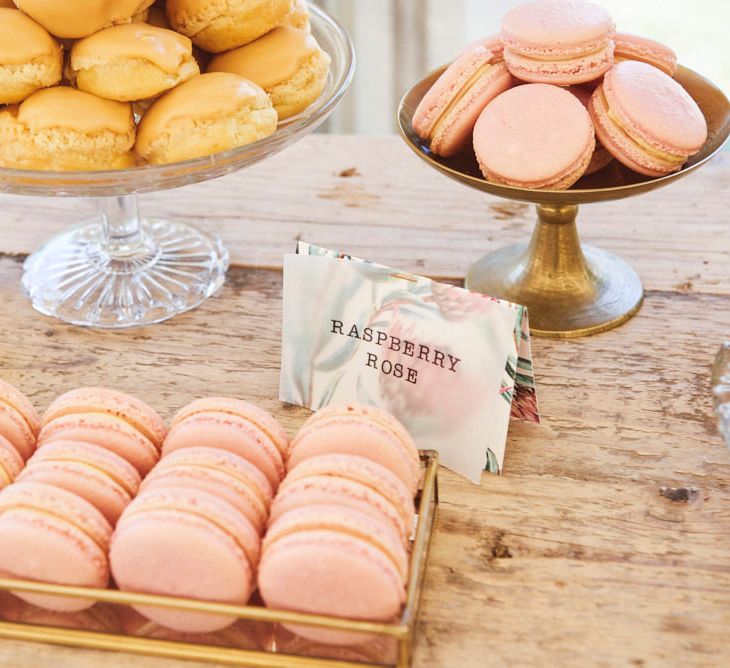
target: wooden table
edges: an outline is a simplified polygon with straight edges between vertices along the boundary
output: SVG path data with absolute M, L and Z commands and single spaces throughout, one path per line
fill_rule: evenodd
M 479 488 L 442 469 L 440 513 L 433 543 L 414 666 L 730 666 L 730 455 L 722 446 L 711 415 L 709 367 L 722 338 L 730 338 L 730 236 L 728 232 L 730 156 L 728 152 L 692 177 L 636 199 L 581 208 L 581 227 L 585 240 L 621 255 L 639 270 L 648 295 L 640 315 L 618 330 L 578 341 L 533 341 L 543 426 L 512 422 L 503 477 L 485 475 Z M 168 416 L 195 395 L 228 394 L 249 398 L 274 411 L 293 432 L 306 413 L 277 403 L 280 344 L 281 261 L 299 237 L 416 272 L 454 279 L 482 254 L 530 235 L 533 209 L 472 192 L 430 172 L 395 139 L 315 136 L 256 168 L 213 182 L 143 198 L 144 212 L 180 217 L 221 233 L 231 251 L 233 264 L 225 289 L 199 309 L 160 326 L 124 333 L 85 331 L 35 314 L 19 290 L 23 256 L 93 206 L 90 202 L 0 196 L 0 375 L 28 392 L 41 410 L 60 392 L 82 384 L 103 384 L 140 394 Z M 0 666 L 60 668 L 170 666 L 172 662 L 0 640 Z

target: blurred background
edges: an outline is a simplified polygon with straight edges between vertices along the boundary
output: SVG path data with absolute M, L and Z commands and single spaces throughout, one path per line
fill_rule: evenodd
M 432 69 L 451 60 L 462 47 L 475 39 L 498 32 L 502 15 L 523 0 L 314 0 L 333 14 L 345 25 L 354 41 L 358 56 L 358 69 L 352 90 L 324 129 L 331 132 L 367 134 L 387 134 L 395 131 L 394 118 L 397 104 L 403 92 L 414 82 Z M 596 0 L 610 11 L 620 31 L 638 33 L 666 43 L 677 52 L 679 62 L 701 73 L 730 95 L 730 58 L 725 51 L 730 20 L 730 0 Z

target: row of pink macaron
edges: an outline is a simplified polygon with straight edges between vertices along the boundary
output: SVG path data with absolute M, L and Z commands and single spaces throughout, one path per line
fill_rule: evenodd
M 369 619 L 391 618 L 403 600 L 407 538 L 419 472 L 417 451 L 406 431 L 393 417 L 368 407 L 332 407 L 312 416 L 291 444 L 274 417 L 246 402 L 222 398 L 197 400 L 179 412 L 168 433 L 163 421 L 149 406 L 126 394 L 90 387 L 64 394 L 51 405 L 41 421 L 26 398 L 12 387 L 2 383 L 0 395 L 0 434 L 6 435 L 28 455 L 33 449 L 33 435 L 38 433 L 40 446 L 16 481 L 0 493 L 0 569 L 13 576 L 104 588 L 110 579 L 107 552 L 111 549 L 111 568 L 118 586 L 123 589 L 245 604 L 255 586 L 261 537 L 266 528 L 271 502 L 285 468 L 291 470 L 275 500 L 268 535 L 266 601 L 277 607 L 302 610 L 301 603 L 282 582 L 300 579 L 300 586 L 310 587 L 309 611 L 348 616 L 362 611 L 351 597 L 332 597 L 332 588 L 313 576 L 301 577 L 312 557 L 307 538 L 324 533 L 344 545 L 343 551 L 326 551 L 343 578 L 364 567 L 377 576 L 386 564 L 397 564 L 398 587 L 380 585 L 382 601 L 370 609 Z M 152 609 L 140 611 L 166 627 L 185 632 L 208 632 L 228 626 L 232 620 Z M 90 602 L 27 594 L 27 601 L 51 610 L 83 610 Z M 31 565 L 22 558 L 30 549 L 38 556 Z M 161 448 L 164 458 L 154 466 L 155 455 Z M 26 425 L 24 440 L 17 426 Z M 352 524 L 362 532 L 352 537 Z M 329 567 L 321 576 L 332 578 Z
M 413 116 L 413 127 L 434 154 L 448 157 L 472 146 L 486 180 L 518 187 L 560 189 L 569 187 L 582 176 L 604 168 L 614 158 L 637 173 L 656 177 L 678 170 L 705 142 L 707 131 L 705 119 L 694 100 L 672 77 L 676 69 L 676 56 L 670 48 L 651 39 L 615 32 L 610 15 L 600 6 L 579 0 L 538 0 L 515 8 L 504 17 L 501 34 L 475 42 L 462 52 L 425 95 Z M 575 96 L 564 95 L 564 86 Z

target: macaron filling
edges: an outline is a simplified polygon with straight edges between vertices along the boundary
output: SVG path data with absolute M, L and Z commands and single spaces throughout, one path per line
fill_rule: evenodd
M 613 124 L 616 129 L 629 141 L 633 142 L 640 151 L 670 166 L 681 166 L 687 159 L 689 154 L 685 154 L 681 155 L 663 150 L 651 145 L 635 133 L 631 131 L 623 121 L 617 112 L 612 108 L 602 87 L 596 93 L 598 100 L 598 107 L 603 111 Z
M 443 131 L 444 127 L 449 122 L 449 118 L 452 113 L 464 99 L 468 98 L 479 83 L 484 75 L 494 67 L 494 63 L 486 63 L 479 68 L 467 81 L 436 118 L 429 133 L 428 139 L 431 141 Z

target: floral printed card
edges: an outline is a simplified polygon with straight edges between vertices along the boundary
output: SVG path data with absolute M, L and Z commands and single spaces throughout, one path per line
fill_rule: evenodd
M 539 423 L 535 384 L 532 369 L 527 308 L 300 242 L 296 254 L 284 258 L 284 295 L 283 338 L 280 400 L 318 410 L 332 403 L 357 402 L 379 406 L 394 414 L 409 430 L 419 448 L 438 450 L 441 463 L 479 485 L 482 470 L 501 473 L 510 415 Z

